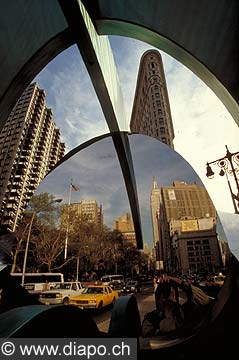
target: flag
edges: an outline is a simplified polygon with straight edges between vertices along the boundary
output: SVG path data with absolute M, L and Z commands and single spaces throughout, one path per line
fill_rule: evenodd
M 71 183 L 71 187 L 73 191 L 79 191 L 80 189 L 80 187 L 78 186 L 76 186 Z

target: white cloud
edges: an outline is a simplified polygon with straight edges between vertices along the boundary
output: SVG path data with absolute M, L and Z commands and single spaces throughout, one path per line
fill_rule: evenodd
M 236 214 L 232 214 L 224 212 L 219 211 L 218 214 L 220 219 L 227 238 L 229 246 L 231 251 L 237 258 L 239 261 L 239 247 L 238 236 L 239 220 L 239 216 Z
M 67 146 L 67 150 L 70 150 L 83 142 L 109 131 L 100 106 L 87 72 L 81 59 L 77 48 L 69 50 L 69 58 L 67 63 L 61 59 L 67 57 L 67 54 L 62 54 L 54 60 L 56 64 L 49 67 L 45 68 L 36 79 L 40 86 L 46 90 L 46 98 L 48 107 L 53 108 L 54 118 L 57 125 L 61 130 L 63 140 Z
M 224 106 L 212 91 L 198 79 L 186 68 L 182 67 L 177 72 L 176 77 L 171 72 L 168 79 L 168 86 L 173 120 L 175 132 L 175 148 L 194 168 L 203 182 L 212 198 L 217 209 L 234 212 L 226 180 L 216 176 L 214 180 L 209 180 L 206 176 L 206 163 L 225 156 L 226 152 L 225 145 L 227 144 L 232 152 L 238 151 L 238 138 L 239 132 L 238 127 Z M 219 168 L 215 169 L 215 174 L 219 172 Z

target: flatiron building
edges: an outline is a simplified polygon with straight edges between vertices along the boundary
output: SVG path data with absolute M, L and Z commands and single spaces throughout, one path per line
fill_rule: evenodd
M 133 105 L 130 124 L 130 131 L 136 133 L 147 135 L 155 138 L 173 148 L 174 131 L 173 126 L 169 101 L 167 88 L 162 59 L 160 53 L 156 50 L 149 50 L 144 53 L 141 59 L 139 68 L 137 81 Z

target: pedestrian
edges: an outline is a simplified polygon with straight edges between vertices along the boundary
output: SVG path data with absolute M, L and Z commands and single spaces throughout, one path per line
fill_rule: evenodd
M 158 278 L 155 293 L 155 297 L 156 309 L 146 314 L 142 324 L 142 337 L 149 337 L 157 335 L 170 333 L 178 329 L 182 328 L 189 332 L 199 323 L 207 313 L 211 303 L 208 296 L 200 289 L 192 285 L 188 282 L 175 277 L 166 276 Z M 184 294 L 184 302 L 181 303 L 179 296 L 179 288 Z
M 158 278 L 155 274 L 153 279 L 154 293 L 156 291 Z
M 172 281 L 168 281 L 164 278 L 159 278 L 157 287 L 155 295 L 156 308 L 160 315 L 160 321 L 159 328 L 160 332 L 169 332 L 175 330 L 181 326 L 182 326 L 184 318 L 183 312 L 180 304 L 179 303 L 179 297 L 178 288 Z

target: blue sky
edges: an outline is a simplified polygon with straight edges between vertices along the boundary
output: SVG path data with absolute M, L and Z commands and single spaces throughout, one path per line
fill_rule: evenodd
M 211 161 L 224 156 L 226 143 L 232 152 L 238 151 L 238 127 L 223 105 L 208 87 L 189 70 L 165 53 L 161 52 L 163 60 L 175 133 L 175 150 L 185 158 L 193 167 L 206 187 L 215 205 L 217 210 L 230 213 L 234 212 L 230 195 L 225 178 L 216 175 L 213 180 L 206 179 L 206 161 Z M 38 75 L 36 79 L 40 87 L 46 90 L 48 107 L 53 109 L 55 122 L 60 129 L 68 150 L 91 138 L 108 132 L 107 125 L 90 80 L 77 48 L 73 46 L 58 56 Z M 119 37 L 110 37 L 111 43 L 125 102 L 128 123 L 130 118 L 140 58 L 144 51 L 153 48 L 136 40 Z

